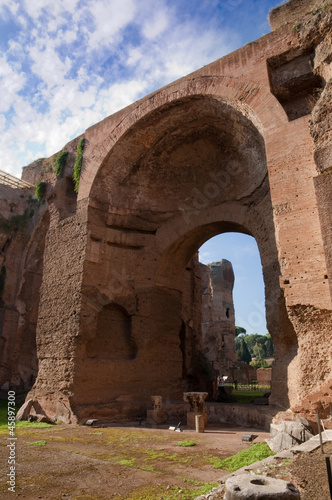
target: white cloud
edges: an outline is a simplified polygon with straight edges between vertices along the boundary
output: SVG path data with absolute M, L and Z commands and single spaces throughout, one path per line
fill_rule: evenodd
M 123 28 L 134 19 L 136 8 L 134 0 L 121 0 L 121 2 L 114 0 L 98 0 L 93 3 L 91 11 L 95 26 L 95 29 L 90 37 L 89 44 L 90 49 L 96 49 L 100 44 L 109 45 L 112 41 L 114 36 Z
M 15 0 L 0 0 L 0 13 L 3 15 L 5 15 L 6 11 L 6 7 L 10 12 L 11 14 L 16 15 L 17 11 L 19 7 L 19 3 L 14 1 Z
M 6 118 L 4 114 L 0 114 L 0 133 L 4 132 L 5 128 L 6 120 Z
M 102 91 L 99 96 L 99 102 L 101 105 L 101 109 L 105 117 L 123 108 L 131 103 L 136 100 L 141 91 L 145 89 L 145 83 L 142 81 L 136 80 L 132 80 L 125 83 L 112 85 L 109 89 Z
M 15 101 L 17 94 L 23 87 L 25 82 L 25 78 L 23 73 L 19 73 L 13 70 L 9 63 L 7 61 L 5 57 L 0 57 L 0 97 L 1 95 L 0 104 L 0 112 L 7 112 Z
M 130 65 L 134 65 L 140 62 L 143 56 L 143 54 L 142 50 L 136 47 L 129 50 L 128 55 L 127 64 Z
M 169 17 L 166 10 L 158 11 L 153 10 L 153 16 L 147 19 L 143 26 L 142 31 L 145 37 L 150 40 L 155 38 L 162 33 L 168 28 L 169 24 Z
M 26 165 L 34 154 L 48 156 L 60 150 L 64 144 L 93 124 L 159 87 L 184 75 L 231 50 L 232 46 L 223 33 L 204 23 L 193 20 L 179 23 L 175 7 L 170 7 L 165 0 L 146 0 L 142 3 L 137 0 L 96 0 L 84 5 L 75 0 L 23 0 L 18 5 L 12 0 L 0 1 L 0 9 L 8 3 L 16 14 L 15 22 L 20 24 L 21 30 L 8 40 L 8 58 L 0 58 L 0 93 L 6 97 L 0 101 L 0 113 L 15 111 L 4 120 L 1 116 L 0 125 L 4 132 L 0 139 L 0 168 L 17 172 L 19 160 Z M 127 36 L 126 27 L 136 34 Z
M 52 16 L 57 17 L 63 21 L 62 14 L 66 12 L 74 13 L 78 7 L 78 0 L 24 0 L 24 5 L 27 13 L 31 18 L 36 19 L 41 15 L 42 11 Z
M 40 77 L 49 89 L 51 89 L 55 86 L 60 86 L 64 81 L 66 75 L 71 67 L 71 61 L 67 56 L 64 61 L 62 61 L 55 49 L 53 40 L 46 39 L 42 43 L 43 47 L 38 46 L 30 47 L 29 54 L 33 61 L 31 68 L 32 72 Z

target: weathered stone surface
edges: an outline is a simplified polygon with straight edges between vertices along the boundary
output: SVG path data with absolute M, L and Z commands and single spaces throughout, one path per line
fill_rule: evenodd
M 37 422 L 50 423 L 55 423 L 45 415 L 39 414 L 36 415 L 36 420 Z
M 258 385 L 263 386 L 269 386 L 271 382 L 272 372 L 272 368 L 260 368 L 256 370 L 257 376 L 257 381 Z
M 306 419 L 300 419 L 300 418 L 295 421 L 283 421 L 278 424 L 271 424 L 270 429 L 270 439 L 267 440 L 267 443 L 273 452 L 278 452 L 282 450 L 291 448 L 293 446 L 298 445 L 309 440 L 313 435 L 312 430 L 309 423 Z
M 0 315 L 1 383 L 30 387 L 39 372 L 30 395 L 50 419 L 75 422 L 93 418 L 108 420 L 144 416 L 151 394 L 160 394 L 165 400 L 178 400 L 185 391 L 206 391 L 212 368 L 201 360 L 201 281 L 196 254 L 202 243 L 217 234 L 233 230 L 252 235 L 258 243 L 264 275 L 267 325 L 275 346 L 270 403 L 299 415 L 312 415 L 319 407 L 326 417 L 331 397 L 332 362 L 330 357 L 332 246 L 330 159 L 330 62 L 331 11 L 324 9 L 312 13 L 318 2 L 293 0 L 280 8 L 274 32 L 157 91 L 86 130 L 83 166 L 78 197 L 73 191 L 71 178 L 78 138 L 64 147 L 70 152 L 62 180 L 54 175 L 54 158 L 39 160 L 24 170 L 23 178 L 33 183 L 40 179 L 48 183 L 45 203 L 38 207 L 24 230 L 1 231 L 0 264 L 6 268 Z M 30 193 L 19 193 L 0 187 L 7 191 L 0 204 L 4 220 L 25 213 Z M 281 15 L 289 16 L 290 23 L 282 26 Z M 301 27 L 291 29 L 299 15 Z
M 260 398 L 256 398 L 253 400 L 253 404 L 261 406 L 259 405 L 267 405 L 269 404 L 268 397 L 258 397 Z
M 286 24 L 292 24 L 299 21 L 299 19 L 303 19 L 306 15 L 311 13 L 315 8 L 319 8 L 324 2 L 323 0 L 293 0 L 277 7 L 271 10 L 269 16 L 269 20 L 272 31 L 280 28 Z
M 240 475 L 237 475 L 228 479 L 225 484 L 225 500 L 249 499 L 262 500 L 267 500 L 274 499 L 279 500 L 283 499 L 287 500 L 300 499 L 300 494 L 299 492 L 292 483 L 279 479 L 253 474 L 244 474 Z
M 231 368 L 237 362 L 235 347 L 235 317 L 233 299 L 232 295 L 234 283 L 234 275 L 232 265 L 228 260 L 224 259 L 222 261 L 210 264 L 206 266 L 202 264 L 200 265 L 202 277 L 202 347 L 205 355 L 219 375 L 224 376 L 229 376 L 229 380 L 233 379 L 233 372 Z
M 167 415 L 165 411 L 161 409 L 157 409 L 159 410 L 147 410 L 147 416 L 146 420 L 148 422 L 146 423 L 159 425 L 164 424 L 167 418 Z
M 21 406 L 16 415 L 16 419 L 17 421 L 22 420 L 28 420 L 29 415 L 32 407 L 33 405 L 33 400 L 30 398 Z
M 43 414 L 30 414 L 28 417 L 28 421 L 31 422 L 36 422 L 51 423 L 55 423 L 45 415 Z
M 0 333 L 0 385 L 7 381 L 10 387 L 21 387 L 30 388 L 36 378 L 38 367 L 36 348 L 36 325 L 38 316 L 39 296 L 39 290 L 42 277 L 42 273 L 44 242 L 47 225 L 46 206 L 38 203 L 32 196 L 34 189 L 18 189 L 0 183 Z
M 204 415 L 200 414 L 196 414 L 195 417 L 195 429 L 197 433 L 203 433 L 205 428 Z

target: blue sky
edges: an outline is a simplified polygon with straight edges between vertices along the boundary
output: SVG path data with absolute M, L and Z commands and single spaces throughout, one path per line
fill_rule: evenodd
M 213 61 L 270 31 L 267 18 L 269 10 L 279 4 L 279 0 L 50 0 L 0 0 L 0 168 L 17 176 L 21 175 L 22 167 L 41 157 L 47 157 L 59 151 L 68 141 L 82 133 L 88 127 L 147 94 Z M 225 253 L 216 259 L 227 258 Z M 239 275 L 238 282 L 245 278 Z

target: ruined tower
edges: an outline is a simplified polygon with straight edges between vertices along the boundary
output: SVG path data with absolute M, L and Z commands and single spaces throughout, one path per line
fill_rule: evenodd
M 232 265 L 228 260 L 224 259 L 221 261 L 206 265 L 201 264 L 202 282 L 202 347 L 205 355 L 213 365 L 213 369 L 217 371 L 221 376 L 231 374 L 230 366 L 236 362 L 235 341 L 235 317 L 233 301 L 233 297 L 234 275 Z

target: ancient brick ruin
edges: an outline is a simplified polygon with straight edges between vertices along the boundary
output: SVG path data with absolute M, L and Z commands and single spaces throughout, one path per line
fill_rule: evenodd
M 202 280 L 202 348 L 204 354 L 218 374 L 232 378 L 232 366 L 237 363 L 235 347 L 235 314 L 233 300 L 234 272 L 231 264 L 228 260 L 224 259 L 222 261 L 206 265 L 200 264 Z
M 178 399 L 185 390 L 205 388 L 200 364 L 202 312 L 195 302 L 200 287 L 198 262 L 192 257 L 206 240 L 222 232 L 237 231 L 254 236 L 259 247 L 265 284 L 267 325 L 275 346 L 270 405 L 310 417 L 318 409 L 327 417 L 332 400 L 331 315 L 332 229 L 332 138 L 331 125 L 332 77 L 331 9 L 319 0 L 293 0 L 271 12 L 271 33 L 136 102 L 86 130 L 83 163 L 78 196 L 74 192 L 71 177 L 79 137 L 63 147 L 69 153 L 62 179 L 54 174 L 54 157 L 37 161 L 24 169 L 23 179 L 32 184 L 47 182 L 46 201 L 40 204 L 33 199 L 33 189 L 15 189 L 1 185 L 1 328 L 1 383 L 28 386 L 36 379 L 29 394 L 50 418 L 79 423 L 92 416 L 107 419 L 130 418 L 143 413 L 152 394 L 162 395 L 164 401 Z

